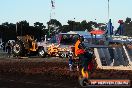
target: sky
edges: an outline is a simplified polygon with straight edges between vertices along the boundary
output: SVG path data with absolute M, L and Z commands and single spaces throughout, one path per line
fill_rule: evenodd
M 61 22 L 64 25 L 66 25 L 68 20 L 80 21 L 84 20 L 89 21 L 94 21 L 101 22 L 105 23 L 108 22 L 108 0 L 55 0 L 55 9 L 51 9 L 51 0 L 0 0 L 0 24 L 6 22 L 15 23 L 23 20 L 27 20 L 30 24 L 31 25 L 36 22 L 42 22 L 46 27 L 46 21 L 47 23 L 50 19 L 50 12 L 51 14 L 51 18 L 54 18 Z M 109 18 L 111 18 L 113 23 L 113 25 L 118 25 L 117 21 L 121 19 L 125 20 L 127 16 L 128 17 L 132 18 L 132 10 L 131 12 L 132 6 L 132 0 L 110 0 L 110 14 Z

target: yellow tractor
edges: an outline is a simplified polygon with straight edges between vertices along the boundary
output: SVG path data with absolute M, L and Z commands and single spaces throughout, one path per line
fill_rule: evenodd
M 16 42 L 14 44 L 12 49 L 14 57 L 15 56 L 22 56 L 35 55 L 36 56 L 37 55 L 41 57 L 45 57 L 46 54 L 43 47 L 42 46 L 38 46 L 36 41 L 35 41 L 33 36 L 25 35 L 27 36 L 18 36 Z

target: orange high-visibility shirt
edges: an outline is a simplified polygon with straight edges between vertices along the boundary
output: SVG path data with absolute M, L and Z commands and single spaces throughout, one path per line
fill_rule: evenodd
M 77 40 L 77 42 L 75 44 L 75 56 L 77 56 L 77 51 L 79 48 L 78 47 L 81 42 L 79 41 L 81 40 Z

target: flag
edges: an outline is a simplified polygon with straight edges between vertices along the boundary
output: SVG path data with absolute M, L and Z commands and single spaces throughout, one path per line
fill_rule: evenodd
M 55 1 L 51 0 L 52 9 L 53 8 L 55 7 L 54 2 Z

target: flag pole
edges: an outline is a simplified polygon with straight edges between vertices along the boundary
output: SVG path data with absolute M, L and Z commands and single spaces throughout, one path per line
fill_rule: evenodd
M 109 4 L 109 0 L 108 1 L 108 20 L 109 20 L 110 8 Z
M 17 33 L 17 21 L 16 23 L 16 35 Z
M 50 1 L 51 5 L 50 16 L 50 20 L 48 25 L 49 29 L 48 34 L 50 38 L 50 31 L 51 31 L 49 26 L 52 18 L 51 18 L 53 5 L 53 1 L 51 0 L 50 0 L 51 2 Z

